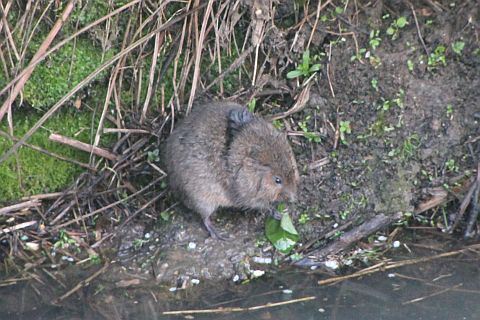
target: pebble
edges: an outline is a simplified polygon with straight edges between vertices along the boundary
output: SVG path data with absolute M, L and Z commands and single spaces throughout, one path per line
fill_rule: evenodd
M 378 238 L 377 239 L 382 242 L 386 241 L 388 238 L 387 237 L 382 235 L 383 236 L 378 236 Z
M 272 262 L 272 258 L 266 257 L 254 257 L 253 260 L 255 263 L 262 264 L 271 264 Z
M 328 260 L 324 262 L 325 266 L 329 268 L 334 269 L 334 270 L 339 268 L 339 263 L 337 261 L 333 260 Z
M 265 271 L 261 270 L 254 270 L 252 274 L 253 279 L 254 278 L 257 278 L 263 276 L 265 273 Z

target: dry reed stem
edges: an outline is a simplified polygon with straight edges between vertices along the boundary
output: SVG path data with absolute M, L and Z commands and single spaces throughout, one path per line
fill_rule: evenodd
M 183 15 L 169 21 L 164 24 L 133 43 L 100 66 L 74 87 L 43 115 L 28 132 L 5 153 L 0 158 L 0 163 L 3 162 L 22 145 L 55 113 L 62 107 L 64 103 L 83 87 L 90 82 L 99 74 L 115 62 L 149 40 L 158 32 L 166 29 L 193 12 L 195 12 L 202 6 L 195 8 Z
M 106 271 L 108 266 L 109 266 L 109 263 L 105 263 L 102 267 L 101 269 L 100 269 L 92 275 L 81 281 L 70 290 L 58 298 L 53 301 L 53 304 L 57 304 L 62 301 L 64 300 L 82 288 L 87 286 L 96 278 Z
M 308 296 L 306 297 L 273 303 L 269 303 L 250 307 L 223 307 L 212 309 L 183 310 L 173 311 L 166 311 L 161 314 L 165 315 L 179 315 L 202 314 L 217 314 L 222 313 L 243 312 L 260 310 L 265 309 L 297 303 L 309 301 L 317 299 L 317 296 Z
M 214 0 L 208 0 L 208 4 L 204 16 L 199 37 L 196 37 L 196 42 L 195 44 L 196 48 L 194 74 L 193 73 L 192 87 L 190 92 L 190 96 L 187 107 L 187 114 L 190 112 L 193 102 L 195 95 L 199 77 L 201 67 L 200 65 L 202 53 L 202 50 L 204 46 L 204 40 L 205 42 L 207 24 L 213 4 Z M 195 13 L 195 18 L 197 15 Z
M 106 150 L 80 141 L 56 134 L 53 133 L 49 136 L 49 140 L 63 144 L 67 145 L 76 149 L 87 152 L 105 158 L 109 160 L 114 161 L 118 159 L 118 155 Z
M 124 10 L 134 5 L 142 0 L 134 0 L 113 11 L 107 15 L 97 20 L 86 26 L 60 42 L 54 46 L 49 50 L 42 54 L 35 60 L 32 59 L 27 67 L 24 69 L 13 79 L 0 91 L 0 96 L 6 93 L 6 91 L 12 87 L 18 81 L 27 74 L 32 72 L 35 67 L 48 56 L 62 47 L 67 43 L 74 39 L 81 34 L 82 34 L 96 26 L 115 15 L 119 14 Z
M 46 52 L 48 48 L 73 10 L 76 2 L 76 0 L 70 0 L 67 4 L 60 18 L 56 22 L 47 36 L 33 57 L 31 61 L 35 61 Z M 5 113 L 10 109 L 13 102 L 22 89 L 32 73 L 35 68 L 28 68 L 29 71 L 22 76 L 18 81 L 13 89 L 0 109 L 0 122 L 1 122 Z M 6 29 L 8 27 L 5 25 Z
M 357 278 L 379 272 L 385 272 L 383 271 L 399 268 L 404 266 L 427 262 L 443 258 L 454 256 L 468 251 L 474 249 L 480 249 L 480 244 L 473 245 L 467 246 L 465 248 L 440 254 L 432 256 L 393 262 L 383 262 L 371 267 L 349 275 L 344 276 L 334 277 L 327 279 L 318 281 L 318 285 L 326 285 L 343 281 L 350 279 Z

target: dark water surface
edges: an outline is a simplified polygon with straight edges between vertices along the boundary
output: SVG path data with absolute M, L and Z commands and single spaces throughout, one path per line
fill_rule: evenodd
M 0 319 L 243 319 L 400 319 L 480 319 L 480 267 L 478 253 L 473 250 L 455 256 L 407 266 L 329 285 L 319 286 L 317 281 L 329 278 L 324 273 L 317 271 L 285 271 L 241 285 L 234 285 L 230 280 L 219 283 L 202 283 L 189 289 L 170 292 L 168 287 L 155 284 L 147 285 L 143 283 L 125 288 L 119 288 L 105 280 L 95 280 L 91 285 L 81 289 L 56 307 L 50 303 L 77 284 L 78 279 L 69 284 L 68 277 L 49 286 L 33 280 L 19 282 L 15 285 L 0 287 Z M 241 312 L 179 315 L 164 315 L 164 311 L 197 309 L 246 308 L 303 298 L 312 297 L 312 300 Z M 392 260 L 412 259 L 411 255 L 405 252 Z M 429 255 L 439 254 L 428 249 Z

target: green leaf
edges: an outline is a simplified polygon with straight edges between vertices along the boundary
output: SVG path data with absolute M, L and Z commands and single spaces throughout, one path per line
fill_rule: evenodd
M 280 225 L 282 229 L 289 233 L 296 235 L 298 235 L 298 233 L 296 230 L 290 217 L 287 213 L 284 213 L 282 216 L 281 223 Z
M 311 73 L 319 71 L 321 69 L 321 65 L 319 64 L 315 64 L 311 66 L 309 70 L 310 73 L 311 71 Z
M 393 35 L 395 32 L 394 28 L 390 27 L 386 30 L 387 35 Z
M 310 63 L 310 59 L 309 50 L 305 50 L 303 53 L 302 58 L 302 62 L 304 66 L 305 64 L 307 67 Z
M 287 78 L 290 79 L 296 78 L 302 75 L 303 75 L 302 71 L 301 71 L 297 69 L 295 70 L 293 70 L 287 73 Z
M 452 48 L 454 52 L 458 55 L 462 55 L 461 54 L 464 48 L 465 44 L 465 43 L 461 41 L 457 41 L 452 44 Z
M 265 233 L 267 238 L 272 244 L 276 249 L 285 254 L 288 254 L 293 248 L 299 238 L 298 234 L 293 234 L 286 231 L 282 229 L 281 222 L 277 220 L 272 217 L 268 217 L 265 224 Z
M 402 28 L 405 27 L 408 23 L 407 19 L 406 18 L 406 17 L 401 16 L 403 17 L 399 17 L 396 21 L 396 24 L 398 28 Z
M 248 101 L 247 107 L 250 112 L 253 113 L 255 109 L 256 105 L 256 100 L 254 97 L 249 103 Z

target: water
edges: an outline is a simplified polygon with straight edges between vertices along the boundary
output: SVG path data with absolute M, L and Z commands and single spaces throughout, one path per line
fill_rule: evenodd
M 319 271 L 288 270 L 241 285 L 235 285 L 227 281 L 219 283 L 202 283 L 190 289 L 170 292 L 168 287 L 143 283 L 126 288 L 119 288 L 107 281 L 96 281 L 77 292 L 58 306 L 52 306 L 51 302 L 79 282 L 58 277 L 50 287 L 35 280 L 21 281 L 17 284 L 0 288 L 0 319 L 234 319 L 238 320 L 255 319 L 383 319 L 387 320 L 406 319 L 480 319 L 480 268 L 478 251 L 472 251 L 461 254 L 364 276 L 362 278 L 345 280 L 334 284 L 319 286 L 317 282 L 330 277 Z M 208 309 L 210 313 L 194 313 L 186 315 L 164 315 L 164 311 Z M 215 313 L 220 308 L 260 308 L 228 313 Z M 395 260 L 412 259 L 411 253 L 398 251 Z M 268 307 L 268 303 L 292 302 L 294 303 Z M 307 301 L 295 302 L 295 299 L 312 299 Z M 440 253 L 427 250 L 430 256 Z M 82 274 L 81 279 L 88 277 Z

